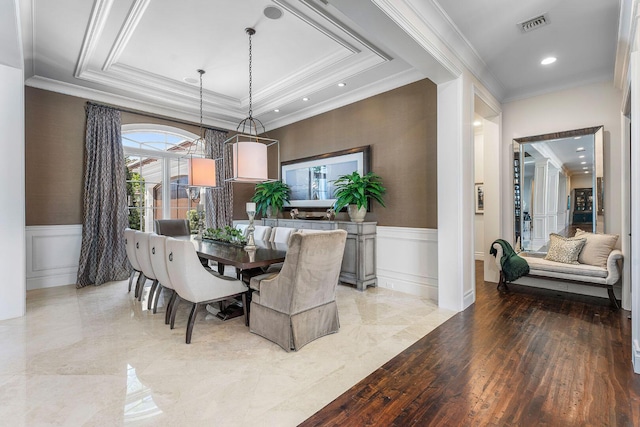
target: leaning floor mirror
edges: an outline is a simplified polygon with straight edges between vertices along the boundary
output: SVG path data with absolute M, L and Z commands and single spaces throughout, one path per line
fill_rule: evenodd
M 523 251 L 547 253 L 550 232 L 570 237 L 574 235 L 577 228 L 594 232 L 604 232 L 604 214 L 603 191 L 604 186 L 603 161 L 603 126 L 593 127 L 515 139 L 513 145 L 514 191 L 514 241 Z

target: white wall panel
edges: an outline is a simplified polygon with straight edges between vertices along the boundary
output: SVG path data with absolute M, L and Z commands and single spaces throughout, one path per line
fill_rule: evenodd
M 58 225 L 56 226 L 31 226 L 26 228 L 27 276 L 27 290 L 75 284 L 76 280 L 82 236 L 82 225 Z
M 378 286 L 428 298 L 438 300 L 438 232 L 434 229 L 410 228 L 377 226 L 377 272 Z

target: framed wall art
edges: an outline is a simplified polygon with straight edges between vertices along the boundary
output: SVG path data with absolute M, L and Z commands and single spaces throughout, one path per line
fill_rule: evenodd
M 340 176 L 350 174 L 355 171 L 364 174 L 369 173 L 370 145 L 351 149 L 288 161 L 281 162 L 281 180 L 291 188 L 290 202 L 284 206 L 295 207 L 309 207 L 328 208 L 334 205 L 335 200 L 333 196 L 335 189 L 333 182 Z

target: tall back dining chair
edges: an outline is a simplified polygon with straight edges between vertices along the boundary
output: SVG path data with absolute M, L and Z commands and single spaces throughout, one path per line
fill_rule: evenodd
M 170 313 L 169 308 L 174 299 L 175 291 L 168 274 L 165 256 L 166 252 L 166 241 L 167 237 L 155 234 L 156 233 L 150 233 L 149 238 L 149 247 L 150 259 L 156 279 L 158 280 L 158 287 L 154 293 L 153 308 L 153 312 L 156 313 L 159 297 L 162 292 L 162 287 L 171 290 L 171 296 L 169 301 L 166 305 L 165 312 L 165 324 L 169 324 Z
M 162 235 L 174 237 L 181 236 L 190 236 L 190 228 L 188 220 L 184 219 L 164 219 L 162 220 L 155 220 L 154 223 L 155 227 L 155 231 L 158 235 Z
M 241 231 L 243 236 L 247 236 L 247 232 L 248 224 L 244 223 L 238 223 L 233 227 Z
M 158 282 L 152 266 L 150 258 L 149 239 L 150 233 L 142 232 L 135 232 L 136 251 L 136 255 L 142 271 L 146 278 L 151 279 L 152 283 L 147 303 L 147 308 L 151 310 L 153 296 L 157 288 Z M 138 300 L 141 300 L 144 286 L 144 281 L 138 292 Z
M 297 230 L 295 228 L 285 227 L 275 227 L 272 228 L 269 240 L 270 242 L 279 243 L 288 243 L 291 234 Z
M 280 273 L 269 273 L 251 278 L 250 286 L 253 291 L 250 311 L 250 331 L 274 342 L 287 351 L 296 350 L 316 339 L 339 330 L 338 310 L 335 297 L 347 235 L 346 230 L 334 230 L 321 233 L 293 233 L 290 238 L 285 260 Z
M 127 253 L 127 257 L 133 269 L 130 275 L 128 289 L 129 293 L 131 290 L 133 278 L 136 272 L 139 273 L 138 281 L 136 285 L 135 293 L 134 294 L 137 299 L 138 295 L 138 284 L 141 280 L 145 280 L 139 263 L 137 259 L 136 253 L 135 242 L 135 235 L 136 231 L 130 228 L 126 228 L 124 232 L 126 253 Z
M 167 270 L 171 281 L 178 296 L 171 309 L 171 315 L 170 324 L 172 329 L 174 325 L 177 305 L 181 299 L 191 302 L 192 306 L 188 322 L 186 334 L 186 344 L 190 343 L 197 312 L 200 306 L 241 296 L 243 301 L 243 309 L 246 323 L 247 319 L 246 306 L 246 293 L 248 289 L 244 283 L 239 280 L 220 275 L 203 267 L 200 263 L 193 243 L 189 241 L 168 238 L 166 242 L 166 250 Z
M 259 226 L 255 226 L 254 235 L 254 239 L 257 240 L 268 241 L 270 236 L 271 231 L 271 227 L 269 226 L 263 226 L 257 225 Z

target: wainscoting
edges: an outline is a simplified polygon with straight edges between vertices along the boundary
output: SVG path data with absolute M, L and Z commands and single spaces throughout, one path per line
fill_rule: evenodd
M 391 289 L 410 294 L 426 297 L 434 300 L 438 300 L 438 249 L 437 230 L 432 229 L 394 227 L 377 226 L 377 272 L 378 286 Z
M 82 225 L 58 225 L 56 226 L 26 226 L 26 264 L 27 290 L 44 288 L 74 284 L 76 280 L 82 237 Z
M 430 229 L 377 226 L 377 270 L 378 286 L 437 300 L 438 294 L 437 251 L 437 230 Z M 82 225 L 60 225 L 58 226 L 34 226 L 26 227 L 27 273 L 27 290 L 75 284 L 81 244 L 82 232 Z

